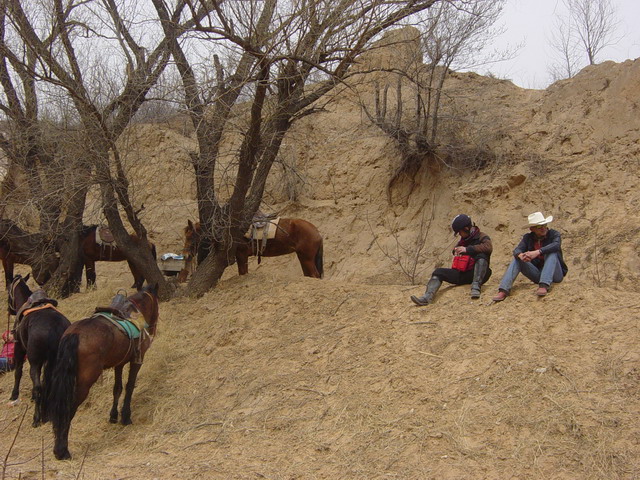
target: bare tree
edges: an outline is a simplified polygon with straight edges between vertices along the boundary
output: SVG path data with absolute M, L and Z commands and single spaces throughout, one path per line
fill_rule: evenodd
M 375 116 L 364 109 L 374 123 L 397 142 L 403 160 L 388 182 L 387 194 L 391 202 L 391 190 L 396 181 L 405 176 L 411 180 L 413 189 L 415 176 L 425 159 L 438 157 L 441 101 L 446 78 L 454 68 L 463 69 L 498 60 L 497 58 L 487 58 L 481 53 L 492 39 L 502 31 L 494 27 L 505 4 L 504 0 L 466 0 L 462 2 L 448 1 L 442 2 L 420 15 L 415 24 L 419 30 L 420 46 L 425 62 L 410 62 L 396 71 L 395 102 L 394 106 L 387 104 L 389 84 L 378 86 L 375 98 Z M 413 100 L 412 108 L 403 109 L 403 96 Z M 380 98 L 381 87 L 384 93 Z M 504 52 L 500 56 L 509 54 Z
M 118 3 L 114 0 L 31 2 L 20 0 L 4 0 L 3 10 L 11 21 L 13 38 L 17 49 L 29 52 L 28 62 L 14 54 L 17 72 L 24 71 L 28 80 L 37 82 L 41 89 L 55 89 L 59 95 L 63 94 L 68 109 L 71 105 L 76 128 L 84 147 L 84 157 L 69 200 L 65 210 L 62 231 L 68 232 L 67 241 L 62 243 L 62 259 L 69 259 L 68 268 L 59 268 L 58 286 L 63 284 L 78 256 L 77 234 L 80 230 L 90 180 L 100 186 L 102 209 L 116 240 L 127 256 L 144 274 L 147 281 L 160 284 L 162 297 L 170 295 L 170 288 L 158 268 L 151 252 L 145 227 L 139 216 L 141 208 L 135 206 L 129 195 L 130 180 L 126 175 L 117 146 L 117 141 L 145 100 L 148 93 L 164 70 L 170 58 L 168 46 L 171 40 L 162 34 L 157 18 L 149 15 L 149 9 L 137 2 Z M 133 242 L 127 233 L 120 209 L 142 242 Z M 179 1 L 169 15 L 177 23 L 186 4 Z M 182 27 L 174 31 L 177 35 L 183 31 Z
M 37 80 L 34 74 L 37 59 L 32 50 L 18 47 L 7 38 L 7 17 L 4 7 L 0 13 L 0 83 L 4 96 L 0 103 L 0 110 L 5 120 L 0 137 L 0 146 L 8 161 L 7 170 L 8 174 L 3 183 L 2 202 L 11 201 L 12 194 L 20 189 L 14 180 L 18 170 L 25 174 L 29 201 L 33 206 L 34 213 L 39 216 L 39 241 L 25 241 L 29 238 L 38 238 L 36 234 L 29 236 L 26 232 L 21 235 L 10 235 L 18 227 L 2 232 L 2 239 L 9 251 L 22 254 L 17 255 L 34 267 L 40 263 L 56 269 L 60 263 L 51 259 L 57 242 L 58 224 L 63 207 L 64 167 L 60 153 L 59 128 L 41 120 Z M 81 274 L 81 265 L 77 255 L 70 262 L 74 267 L 60 269 L 71 272 L 59 286 L 58 290 L 66 295 L 77 288 Z M 50 44 L 56 36 L 51 36 L 46 42 Z M 3 203 L 2 217 L 7 213 Z
M 557 17 L 554 23 L 554 30 L 551 37 L 551 46 L 557 52 L 558 61 L 554 63 L 550 66 L 550 73 L 553 81 L 573 77 L 578 71 L 580 62 L 578 48 L 572 37 L 572 20 L 570 17 L 568 20 Z
M 554 79 L 571 77 L 575 74 L 581 63 L 578 59 L 578 53 L 581 49 L 586 55 L 588 65 L 596 64 L 598 54 L 606 47 L 616 42 L 615 35 L 618 24 L 615 8 L 611 0 L 562 0 L 568 12 L 565 17 L 560 17 L 556 24 L 556 34 L 552 36 L 551 43 L 552 47 L 559 53 L 560 61 L 550 68 Z
M 286 133 L 296 120 L 319 110 L 328 93 L 357 72 L 351 68 L 376 37 L 390 27 L 440 1 L 436 0 L 407 0 L 390 2 L 385 0 L 328 0 L 279 2 L 275 0 L 227 0 L 223 2 L 192 0 L 189 4 L 195 23 L 192 40 L 200 40 L 204 49 L 221 54 L 224 61 L 215 55 L 206 75 L 199 75 L 183 45 L 176 41 L 171 43 L 173 57 L 182 78 L 186 105 L 197 133 L 199 151 L 191 156 L 196 177 L 199 215 L 205 238 L 199 256 L 201 261 L 189 284 L 189 292 L 199 296 L 217 284 L 225 269 L 234 262 L 236 248 L 261 203 L 267 179 Z M 220 145 L 224 135 L 232 130 L 230 116 L 234 114 L 234 108 L 246 112 L 245 121 L 234 122 L 234 127 L 239 129 L 242 140 L 234 154 L 234 172 L 228 195 L 214 182 L 214 173 L 220 166 Z M 175 22 L 170 21 L 162 0 L 153 0 L 167 36 L 177 38 Z M 204 11 L 208 14 L 200 19 L 194 17 Z M 242 109 L 238 104 L 239 100 L 245 102 Z
M 574 20 L 574 25 L 576 32 L 585 51 L 590 65 L 595 64 L 598 53 L 605 47 L 612 44 L 614 34 L 618 24 L 616 17 L 616 13 L 611 0 L 565 0 L 565 3 L 569 10 L 569 14 Z

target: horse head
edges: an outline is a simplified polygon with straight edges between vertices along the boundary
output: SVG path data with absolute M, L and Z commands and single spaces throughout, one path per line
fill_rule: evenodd
M 194 258 L 197 258 L 197 252 L 200 234 L 200 225 L 197 221 L 195 224 L 190 220 L 188 220 L 188 224 L 184 229 L 185 240 L 182 252 L 185 260 L 185 266 L 179 273 L 177 278 L 178 282 L 185 282 L 188 276 L 193 270 L 195 267 L 193 263 Z
M 185 240 L 183 251 L 183 255 L 188 259 L 193 259 L 196 255 L 199 241 L 200 233 L 200 223 L 198 222 L 194 223 L 190 220 L 188 220 L 188 225 L 184 228 Z
M 60 254 L 57 252 L 51 253 L 47 252 L 35 261 L 32 265 L 32 269 L 33 277 L 37 284 L 41 286 L 50 280 L 53 274 L 58 268 L 60 261 Z
M 154 286 L 148 285 L 126 299 L 134 307 L 136 311 L 143 315 L 146 322 L 149 326 L 149 332 L 152 337 L 155 335 L 159 316 L 158 283 L 157 282 Z
M 9 288 L 8 295 L 8 310 L 11 315 L 16 315 L 18 311 L 27 301 L 33 292 L 32 292 L 27 284 L 30 274 L 27 274 L 24 278 L 20 275 L 15 276 Z

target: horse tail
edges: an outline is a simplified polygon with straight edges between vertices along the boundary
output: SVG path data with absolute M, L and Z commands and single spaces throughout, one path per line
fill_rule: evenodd
M 47 409 L 48 417 L 52 422 L 54 431 L 56 434 L 71 422 L 74 413 L 75 392 L 78 362 L 77 357 L 79 342 L 79 338 L 78 334 L 70 334 L 61 339 L 57 355 L 56 363 L 50 388 Z
M 42 423 L 47 423 L 49 419 L 48 416 L 48 404 L 51 393 L 51 389 L 53 384 L 53 374 L 56 364 L 57 348 L 49 348 L 47 355 L 47 359 L 43 369 L 42 394 L 38 403 L 35 408 L 39 410 Z M 56 341 L 55 345 L 57 345 Z
M 321 239 L 321 242 L 315 256 L 315 264 L 316 268 L 319 273 L 321 279 L 323 276 L 323 243 Z
M 47 357 L 43 372 L 43 391 L 40 409 L 40 417 L 43 423 L 49 422 L 49 410 L 48 405 L 51 394 L 52 385 L 54 384 L 53 380 L 59 347 L 61 337 L 69 324 L 63 316 L 64 322 L 59 322 L 55 327 L 50 329 L 47 342 L 49 346 Z

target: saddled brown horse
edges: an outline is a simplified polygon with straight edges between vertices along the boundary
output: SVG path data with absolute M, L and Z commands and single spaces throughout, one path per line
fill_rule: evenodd
M 144 282 L 144 276 L 132 262 L 127 259 L 123 251 L 116 244 L 98 243 L 97 233 L 98 225 L 83 226 L 80 234 L 87 284 L 87 288 L 95 286 L 96 278 L 95 261 L 110 261 L 114 262 L 127 261 L 132 274 L 134 278 L 134 283 L 131 287 L 140 290 Z M 156 251 L 155 246 L 150 241 L 153 257 L 156 258 Z M 138 238 L 135 234 L 129 235 L 133 241 L 139 242 Z
M 248 274 L 248 256 L 270 257 L 296 253 L 305 276 L 317 278 L 323 278 L 323 240 L 317 228 L 307 220 L 291 218 L 280 218 L 274 238 L 267 240 L 265 248 L 259 252 L 260 247 L 257 243 L 246 238 L 236 248 L 236 259 L 239 275 Z M 199 222 L 193 223 L 188 219 L 188 224 L 185 228 L 185 243 L 183 251 L 186 261 L 185 269 L 181 271 L 178 280 L 185 281 L 194 258 L 196 258 L 201 237 L 201 228 Z
M 115 368 L 115 379 L 113 393 L 113 402 L 109 419 L 110 423 L 117 423 L 119 398 L 122 392 L 122 377 L 124 365 L 129 364 L 129 372 L 124 400 L 120 414 L 120 420 L 123 425 L 131 424 L 131 400 L 137 377 L 145 353 L 150 346 L 155 335 L 159 315 L 157 291 L 158 285 L 147 286 L 130 296 L 116 295 L 110 307 L 96 309 L 96 315 L 73 323 L 67 330 L 61 339 L 49 402 L 49 417 L 53 424 L 55 438 L 54 455 L 59 460 L 71 458 L 68 448 L 68 435 L 71 422 L 79 406 L 86 398 L 92 385 L 97 381 L 104 369 Z M 139 332 L 139 337 L 135 339 L 126 334 L 119 326 L 130 328 L 127 323 L 128 319 L 135 321 L 142 315 L 144 326 Z
M 18 274 L 13 280 L 9 288 L 8 297 L 8 304 L 9 314 L 16 315 L 15 330 L 15 360 L 14 385 L 10 400 L 14 402 L 18 400 L 25 356 L 30 364 L 30 374 L 33 386 L 32 391 L 32 399 L 35 403 L 33 422 L 34 428 L 47 420 L 46 416 L 48 392 L 52 385 L 52 375 L 56 362 L 59 342 L 64 332 L 70 325 L 69 320 L 60 312 L 56 309 L 57 301 L 47 298 L 45 293 L 41 289 L 33 293 L 27 285 L 29 274 L 24 278 Z

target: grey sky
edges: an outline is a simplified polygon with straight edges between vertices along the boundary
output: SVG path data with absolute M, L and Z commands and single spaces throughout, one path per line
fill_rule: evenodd
M 497 39 L 494 46 L 501 48 L 524 44 L 513 60 L 478 68 L 478 73 L 485 74 L 490 72 L 500 78 L 508 78 L 521 87 L 530 88 L 546 88 L 550 82 L 549 68 L 555 54 L 550 45 L 555 16 L 566 15 L 562 0 L 508 0 L 503 15 L 502 21 L 507 31 Z M 640 19 L 640 0 L 613 0 L 619 22 L 616 37 L 620 39 L 617 44 L 606 48 L 598 55 L 598 62 L 613 60 L 617 62 L 640 57 L 640 31 L 637 27 L 637 23 Z M 585 58 L 584 65 L 588 64 Z

